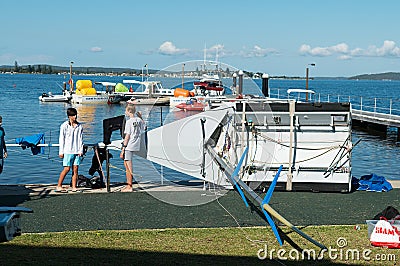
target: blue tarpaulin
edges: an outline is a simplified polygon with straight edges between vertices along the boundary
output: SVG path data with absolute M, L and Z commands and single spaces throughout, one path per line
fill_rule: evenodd
M 38 134 L 32 135 L 20 138 L 16 138 L 16 144 L 22 145 L 20 146 L 24 149 L 27 149 L 25 148 L 30 147 L 33 155 L 36 155 L 40 153 L 43 154 L 44 152 L 44 147 L 39 147 L 36 145 L 40 144 L 44 144 L 45 142 L 44 133 L 40 133 Z
M 360 178 L 358 182 L 359 186 L 357 190 L 362 191 L 363 191 L 386 192 L 392 190 L 392 185 L 382 176 L 378 176 L 375 174 L 371 174 L 369 175 L 365 175 Z

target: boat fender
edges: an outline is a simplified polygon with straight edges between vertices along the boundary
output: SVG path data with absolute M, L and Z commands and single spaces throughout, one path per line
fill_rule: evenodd
M 189 97 L 189 95 L 190 95 L 188 90 L 180 88 L 176 88 L 174 91 L 174 97 L 181 97 L 179 96 L 185 97 Z

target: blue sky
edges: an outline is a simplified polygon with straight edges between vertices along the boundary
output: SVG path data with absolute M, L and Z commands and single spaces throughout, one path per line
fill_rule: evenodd
M 219 1 L 215 0 L 189 1 L 132 1 L 120 0 L 106 2 L 86 0 L 79 1 L 21 0 L 1 2 L 0 31 L 0 65 L 13 65 L 16 60 L 19 65 L 34 64 L 47 64 L 67 66 L 73 60 L 75 66 L 95 66 L 140 68 L 145 64 L 154 69 L 161 69 L 180 62 L 203 59 L 203 50 L 206 45 L 208 58 L 215 61 L 217 49 L 219 61 L 237 68 L 274 75 L 291 75 L 304 76 L 307 65 L 311 63 L 317 64 L 309 71 L 312 76 L 349 76 L 367 73 L 400 72 L 400 15 L 400 1 L 340 0 L 326 1 L 296 0 Z

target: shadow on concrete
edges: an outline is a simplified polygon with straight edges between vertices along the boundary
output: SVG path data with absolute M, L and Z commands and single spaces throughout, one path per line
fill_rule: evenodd
M 2 265 L 68 265 L 72 264 L 77 265 L 113 265 L 117 264 L 122 265 L 267 265 L 346 265 L 341 263 L 336 263 L 329 260 L 323 260 L 315 261 L 311 260 L 305 261 L 290 261 L 286 260 L 282 262 L 277 260 L 271 260 L 268 258 L 264 260 L 260 260 L 255 253 L 253 257 L 237 256 L 210 255 L 179 253 L 128 250 L 97 248 L 72 248 L 62 247 L 58 248 L 52 247 L 40 247 L 20 245 L 16 245 L 9 243 L 6 245 L 0 245 L 2 257 Z
M 5 206 L 14 207 L 19 205 L 25 202 L 30 200 L 30 196 L 29 195 L 34 191 L 30 188 L 25 187 L 27 186 L 21 185 L 1 185 L 0 188 L 0 206 Z

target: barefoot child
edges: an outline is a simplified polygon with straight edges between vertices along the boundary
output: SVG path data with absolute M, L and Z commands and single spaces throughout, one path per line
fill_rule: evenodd
M 142 136 L 145 131 L 146 125 L 142 118 L 140 111 L 136 113 L 136 109 L 134 105 L 128 104 L 125 109 L 125 113 L 130 119 L 126 122 L 124 131 L 125 137 L 124 136 L 123 146 L 121 151 L 120 158 L 124 160 L 124 164 L 126 171 L 126 175 L 127 183 L 126 187 L 121 192 L 132 192 L 132 183 L 133 177 L 132 162 L 132 158 L 135 152 L 139 152 L 141 148 L 141 140 Z
M 68 173 L 72 167 L 73 172 L 72 179 L 72 191 L 77 193 L 76 185 L 78 174 L 78 169 L 83 157 L 83 131 L 82 126 L 77 120 L 77 110 L 74 108 L 68 108 L 67 111 L 68 120 L 63 123 L 60 127 L 59 144 L 59 157 L 63 159 L 63 169 L 60 174 L 57 186 L 55 192 L 68 192 L 62 185 L 65 177 Z

